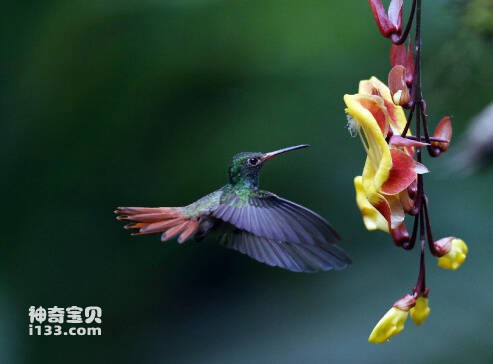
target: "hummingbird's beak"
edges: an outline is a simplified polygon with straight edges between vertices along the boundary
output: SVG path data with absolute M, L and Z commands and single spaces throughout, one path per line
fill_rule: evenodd
M 268 160 L 276 156 L 284 153 L 290 151 L 303 148 L 309 147 L 311 145 L 305 144 L 301 144 L 303 145 L 299 145 L 285 148 L 264 154 L 262 158 L 259 159 L 263 162 L 266 160 Z

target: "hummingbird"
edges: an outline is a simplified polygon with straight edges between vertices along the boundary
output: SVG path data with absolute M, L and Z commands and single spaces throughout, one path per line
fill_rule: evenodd
M 310 146 L 303 144 L 266 153 L 256 152 L 242 152 L 234 155 L 228 170 L 229 183 L 215 191 L 186 206 L 178 207 L 118 207 L 114 212 L 118 215 L 116 219 L 131 222 L 123 227 L 132 230 L 134 235 L 161 234 L 161 241 L 167 241 L 176 237 L 179 244 L 193 238 L 198 242 L 210 235 L 215 234 L 219 243 L 225 247 L 241 252 L 262 263 L 296 272 L 312 272 L 344 269 L 352 261 L 336 243 L 340 239 L 338 234 L 323 217 L 305 207 L 278 196 L 273 193 L 259 189 L 259 174 L 265 162 L 281 154 Z

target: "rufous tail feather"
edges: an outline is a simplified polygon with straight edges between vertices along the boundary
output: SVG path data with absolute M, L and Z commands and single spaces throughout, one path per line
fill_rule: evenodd
M 162 233 L 161 237 L 161 241 L 166 241 L 178 236 L 178 242 L 183 243 L 195 234 L 199 227 L 199 223 L 197 219 L 187 216 L 181 212 L 179 208 L 167 207 L 158 207 L 154 208 L 148 207 L 118 207 L 114 212 L 117 216 L 118 220 L 128 221 L 132 222 L 124 226 L 125 229 L 136 230 L 131 235 L 145 235 L 149 234 Z

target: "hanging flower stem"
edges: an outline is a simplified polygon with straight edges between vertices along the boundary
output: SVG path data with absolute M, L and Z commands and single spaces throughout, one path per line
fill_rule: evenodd
M 434 241 L 428 209 L 429 202 L 424 188 L 424 173 L 429 172 L 422 163 L 424 149 L 432 157 L 436 157 L 447 151 L 452 137 L 451 117 L 443 116 L 431 136 L 428 126 L 427 107 L 422 90 L 421 58 L 422 52 L 422 0 L 413 0 L 408 20 L 403 32 L 402 25 L 403 0 L 391 0 L 387 11 L 380 0 L 368 0 L 381 34 L 393 42 L 390 52 L 391 69 L 388 75 L 388 86 L 375 77 L 360 82 L 358 94 L 344 96 L 350 132 L 355 129 L 372 143 L 363 142 L 367 155 L 363 174 L 354 178 L 356 201 L 368 230 L 379 229 L 390 233 L 395 245 L 411 251 L 419 240 L 420 253 L 418 278 L 411 294 L 407 294 L 395 302 L 374 328 L 369 337 L 369 342 L 382 343 L 403 330 L 405 322 L 409 314 L 416 325 L 421 325 L 431 312 L 428 303 L 429 290 L 426 284 L 426 244 L 433 256 L 438 257 L 438 267 L 453 270 L 459 268 L 466 258 L 468 250 L 464 240 L 451 236 Z M 414 217 L 411 235 L 405 224 L 403 212 Z M 413 40 L 409 40 L 412 30 L 414 34 Z M 408 109 L 407 118 L 403 110 Z M 387 115 L 388 119 L 381 116 Z

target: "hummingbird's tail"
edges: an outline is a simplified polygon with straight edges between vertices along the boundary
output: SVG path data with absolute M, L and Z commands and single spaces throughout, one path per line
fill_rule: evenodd
M 199 223 L 198 219 L 192 218 L 182 213 L 180 207 L 158 207 L 154 208 L 148 207 L 118 207 L 114 212 L 117 216 L 118 220 L 130 221 L 131 223 L 124 226 L 125 229 L 135 229 L 136 231 L 131 235 L 144 235 L 149 234 L 162 233 L 161 237 L 161 241 L 166 241 L 173 238 L 178 235 L 178 242 L 182 243 L 194 235 L 197 231 L 199 227 Z

